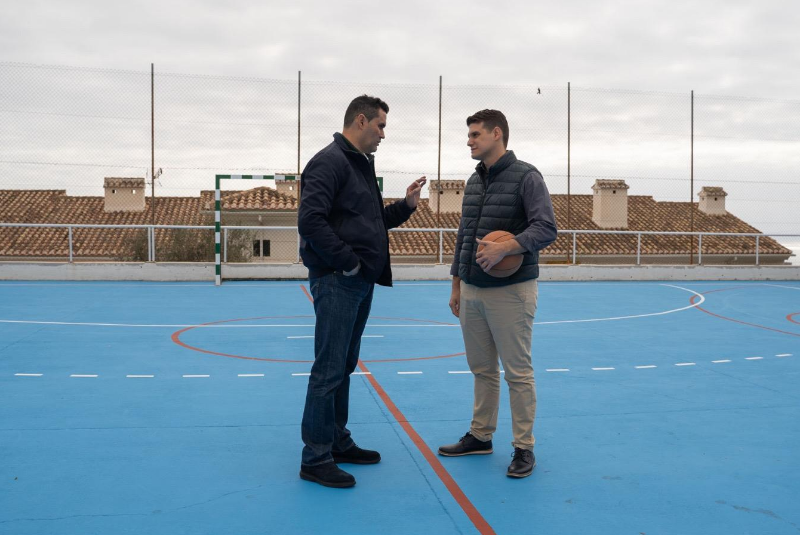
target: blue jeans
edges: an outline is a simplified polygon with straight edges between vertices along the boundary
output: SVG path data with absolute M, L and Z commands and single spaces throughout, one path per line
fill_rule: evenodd
M 301 428 L 303 441 L 302 464 L 311 466 L 333 461 L 331 451 L 343 451 L 351 447 L 354 443 L 346 426 L 348 420 L 350 375 L 357 366 L 362 335 L 369 315 L 373 294 L 374 284 L 363 280 L 360 276 L 346 277 L 338 272 L 309 280 L 316 318 L 315 335 L 315 360 L 311 370 Z

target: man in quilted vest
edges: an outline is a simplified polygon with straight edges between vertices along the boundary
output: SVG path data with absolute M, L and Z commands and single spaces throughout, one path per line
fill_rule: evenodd
M 460 319 L 468 364 L 474 376 L 474 408 L 470 429 L 457 443 L 439 447 L 439 455 L 456 456 L 493 453 L 492 437 L 496 429 L 499 405 L 501 362 L 510 396 L 514 454 L 506 476 L 517 478 L 529 477 L 535 465 L 533 427 L 536 408 L 536 394 L 531 351 L 533 318 L 537 307 L 539 264 L 539 251 L 555 241 L 557 233 L 554 213 L 549 193 L 541 174 L 534 166 L 517 159 L 512 151 L 507 150 L 509 130 L 505 116 L 498 110 L 482 110 L 467 118 L 468 142 L 472 158 L 480 162 L 466 184 L 451 276 L 453 276 L 450 306 L 452 313 Z M 523 260 L 519 270 L 509 277 L 497 278 L 488 273 L 504 256 L 522 253 Z M 510 231 L 516 238 L 499 243 L 484 241 L 483 237 L 495 230 Z M 478 245 L 485 247 L 477 253 Z

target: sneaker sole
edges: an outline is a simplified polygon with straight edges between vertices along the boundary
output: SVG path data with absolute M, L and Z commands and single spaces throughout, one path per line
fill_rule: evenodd
M 323 486 L 333 488 L 347 488 L 352 487 L 357 483 L 354 481 L 350 482 L 336 483 L 327 482 L 320 479 L 314 476 L 305 473 L 301 471 L 299 475 L 301 479 L 308 481 L 317 483 Z
M 442 456 L 455 457 L 459 456 L 474 455 L 484 455 L 493 453 L 493 449 L 488 450 L 473 451 L 461 453 L 453 453 L 443 452 L 442 450 L 438 450 L 438 454 Z
M 536 465 L 535 461 L 530 471 L 527 472 L 522 474 L 516 474 L 508 473 L 506 474 L 508 477 L 517 478 L 523 478 L 527 477 L 531 475 L 533 470 L 536 466 Z

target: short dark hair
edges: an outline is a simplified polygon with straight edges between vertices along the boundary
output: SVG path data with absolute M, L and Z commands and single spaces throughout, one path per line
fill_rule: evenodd
M 353 99 L 345 112 L 344 123 L 345 128 L 351 125 L 359 114 L 364 114 L 368 121 L 370 121 L 378 116 L 380 108 L 386 113 L 390 111 L 387 103 L 376 97 L 369 96 L 365 94 Z
M 503 141 L 504 147 L 507 147 L 509 136 L 509 128 L 507 120 L 504 114 L 498 110 L 488 109 L 484 109 L 468 117 L 466 121 L 467 126 L 476 123 L 483 123 L 484 128 L 489 131 L 493 131 L 495 127 L 499 127 L 503 134 Z

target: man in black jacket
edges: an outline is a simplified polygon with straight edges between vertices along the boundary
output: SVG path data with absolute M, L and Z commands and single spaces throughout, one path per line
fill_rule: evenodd
M 425 177 L 416 180 L 407 189 L 405 198 L 385 207 L 377 182 L 372 154 L 383 138 L 389 106 L 380 99 L 364 95 L 354 99 L 346 110 L 343 131 L 334 135 L 334 141 L 315 155 L 307 164 L 301 177 L 302 195 L 298 220 L 303 263 L 309 270 L 309 279 L 316 317 L 315 340 L 315 361 L 311 369 L 302 424 L 303 449 L 300 478 L 331 487 L 352 487 L 355 483 L 354 476 L 338 468 L 337 463 L 373 464 L 380 461 L 379 452 L 358 448 L 347 430 L 350 376 L 358 362 L 361 338 L 370 310 L 375 283 L 391 287 L 392 279 L 389 255 L 388 229 L 396 227 L 407 221 L 417 206 Z

